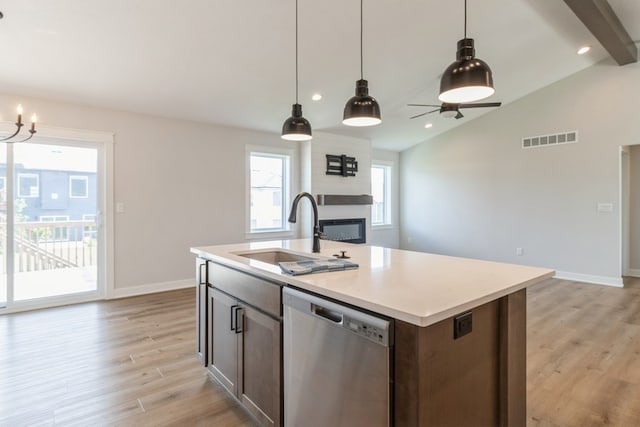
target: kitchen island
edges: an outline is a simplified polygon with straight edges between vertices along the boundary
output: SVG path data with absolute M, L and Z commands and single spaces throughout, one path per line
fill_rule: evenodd
M 198 257 L 198 283 L 209 285 L 199 289 L 199 350 L 215 378 L 231 391 L 254 415 L 262 425 L 278 425 L 282 423 L 281 349 L 282 345 L 282 287 L 291 287 L 393 319 L 394 341 L 392 364 L 392 423 L 397 426 L 448 425 L 482 425 L 525 426 L 526 419 L 526 287 L 553 276 L 553 270 L 369 246 L 323 241 L 320 254 L 311 254 L 312 239 L 300 239 L 191 248 Z M 269 399 L 261 390 L 254 391 L 255 399 L 242 393 L 242 378 L 251 367 L 248 353 L 235 370 L 218 369 L 214 362 L 216 356 L 223 366 L 226 358 L 216 355 L 216 342 L 225 345 L 215 334 L 214 323 L 227 322 L 236 334 L 240 328 L 248 331 L 252 317 L 254 323 L 273 338 L 269 345 L 274 354 L 263 366 L 270 366 L 269 375 L 275 383 Z M 293 256 L 330 257 L 345 250 L 358 269 L 294 276 L 283 273 L 273 259 L 268 259 L 275 251 Z M 230 295 L 238 299 L 227 301 L 231 311 L 216 317 L 216 305 L 206 296 L 213 292 L 224 298 Z M 253 313 L 250 298 L 269 292 L 253 305 L 258 309 Z M 271 286 L 250 285 L 256 281 L 263 281 Z M 261 406 L 256 400 L 268 402 Z M 247 337 L 239 341 L 247 344 Z

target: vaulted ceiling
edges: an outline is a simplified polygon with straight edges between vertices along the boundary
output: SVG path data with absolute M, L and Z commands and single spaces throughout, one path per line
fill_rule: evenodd
M 108 108 L 279 133 L 295 99 L 294 0 L 190 0 L 179 2 L 168 0 L 9 0 L 0 5 L 5 18 L 0 21 L 0 44 L 3 48 L 3 60 L 0 69 L 0 92 Z M 352 96 L 359 73 L 359 2 L 355 0 L 299 0 L 299 40 L 300 102 L 314 129 L 371 139 L 375 148 L 402 150 L 488 112 L 478 109 L 466 110 L 464 120 L 445 119 L 434 114 L 410 121 L 409 117 L 423 111 L 406 103 L 436 103 L 441 73 L 455 57 L 456 42 L 463 36 L 463 0 L 440 0 L 364 1 L 364 76 L 369 82 L 370 93 L 380 102 L 384 123 L 374 128 L 348 128 L 341 124 L 343 105 Z M 468 0 L 468 35 L 476 40 L 476 55 L 491 65 L 497 93 L 486 101 L 510 102 L 606 58 L 608 54 L 567 5 L 561 0 Z M 634 42 L 640 40 L 640 3 L 636 0 L 608 0 Z M 576 50 L 584 44 L 594 47 L 588 55 L 578 56 Z M 324 96 L 320 102 L 310 100 L 316 91 Z M 431 129 L 423 128 L 427 121 L 434 123 Z M 47 123 L 46 112 L 41 112 L 43 122 Z

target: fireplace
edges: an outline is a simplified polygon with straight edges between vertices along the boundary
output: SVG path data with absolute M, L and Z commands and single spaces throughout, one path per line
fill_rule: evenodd
M 320 220 L 319 223 L 320 231 L 324 234 L 323 238 L 330 240 L 352 243 L 366 243 L 366 218 L 352 218 L 350 219 L 334 219 Z

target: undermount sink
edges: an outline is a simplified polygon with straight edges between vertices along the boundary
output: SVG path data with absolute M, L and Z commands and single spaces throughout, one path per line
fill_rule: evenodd
M 305 256 L 279 250 L 267 250 L 265 251 L 256 251 L 241 253 L 236 253 L 236 255 L 252 259 L 271 264 L 277 265 L 281 262 L 288 262 L 307 261 L 317 259 L 313 257 Z

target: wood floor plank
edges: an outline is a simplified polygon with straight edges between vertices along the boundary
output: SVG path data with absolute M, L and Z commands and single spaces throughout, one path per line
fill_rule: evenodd
M 558 280 L 550 280 L 531 288 L 528 293 L 528 388 L 528 425 L 573 427 L 594 426 L 640 426 L 640 329 L 638 324 L 640 305 L 640 279 L 628 279 L 624 289 Z
M 193 288 L 178 291 L 117 300 L 92 303 L 0 316 L 0 426 L 69 425 L 155 426 L 160 425 L 209 425 L 213 419 L 220 427 L 253 425 L 250 417 L 220 388 L 209 379 L 205 369 L 199 365 L 195 353 L 195 297 Z
M 193 288 L 177 291 L 0 316 L 0 426 L 181 426 L 245 427 L 255 425 L 249 415 L 213 381 L 199 364 L 195 355 L 195 297 Z M 528 289 L 527 371 L 528 427 L 640 426 L 640 279 L 631 279 L 623 289 L 553 279 Z

